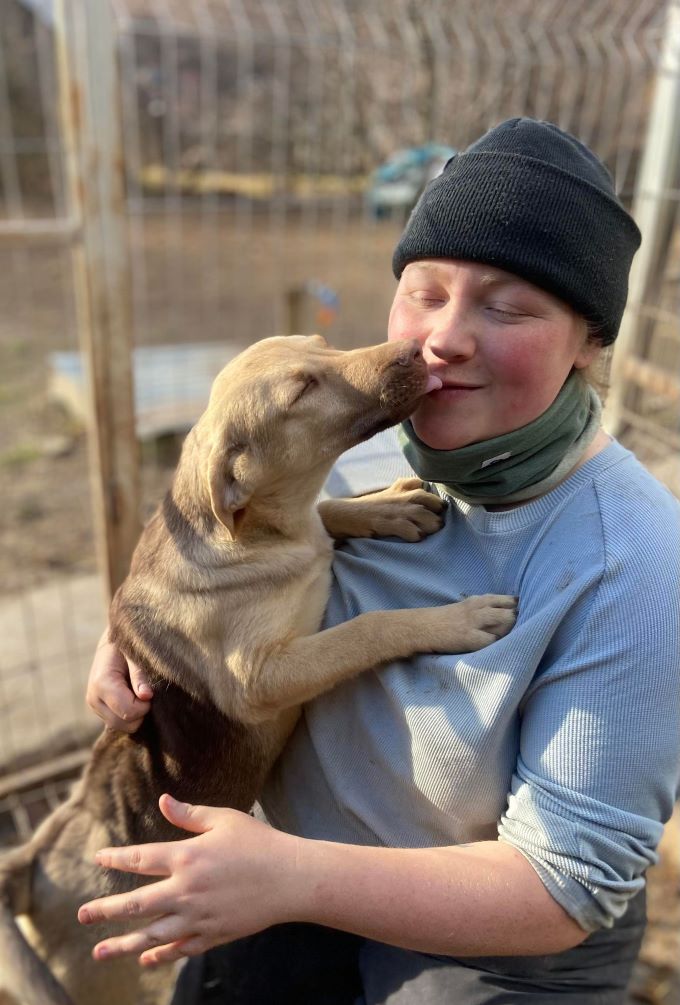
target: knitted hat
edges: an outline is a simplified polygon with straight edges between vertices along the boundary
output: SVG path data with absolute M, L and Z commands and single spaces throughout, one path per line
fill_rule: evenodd
M 497 125 L 463 152 L 450 158 L 442 173 L 427 186 L 414 209 L 393 255 L 393 272 L 398 279 L 407 263 L 418 259 L 444 257 L 482 262 L 514 273 L 562 299 L 596 326 L 598 340 L 607 345 L 615 340 L 627 297 L 627 282 L 631 260 L 640 243 L 640 230 L 616 197 L 610 173 L 585 145 L 553 124 L 518 117 Z

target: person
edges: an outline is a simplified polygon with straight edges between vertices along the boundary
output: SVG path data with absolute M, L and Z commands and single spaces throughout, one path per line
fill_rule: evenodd
M 156 878 L 133 894 L 94 901 L 80 909 L 83 922 L 135 918 L 134 931 L 104 939 L 95 952 L 100 959 L 131 952 L 147 965 L 188 957 L 175 1001 L 355 1003 L 362 1005 L 455 1002 L 464 1005 L 525 1002 L 613 1005 L 622 1002 L 644 928 L 644 878 L 676 796 L 679 769 L 680 537 L 677 502 L 627 451 L 600 428 L 600 400 L 584 375 L 616 337 L 627 294 L 627 274 L 641 235 L 616 197 L 608 171 L 585 146 L 553 124 L 519 117 L 502 123 L 450 161 L 422 194 L 397 245 L 392 264 L 398 284 L 388 323 L 388 339 L 416 338 L 442 387 L 429 393 L 397 434 L 389 432 L 345 455 L 329 479 L 330 491 L 367 492 L 415 470 L 447 502 L 444 528 L 416 545 L 390 539 L 349 541 L 336 551 L 327 626 L 369 609 L 427 606 L 481 592 L 518 595 L 518 622 L 507 637 L 474 654 L 420 656 L 363 674 L 309 704 L 263 790 L 259 815 L 161 800 L 164 815 L 189 834 L 179 842 L 101 851 L 99 864 Z M 141 673 L 103 639 L 92 666 L 87 700 L 110 727 L 134 731 L 153 699 Z

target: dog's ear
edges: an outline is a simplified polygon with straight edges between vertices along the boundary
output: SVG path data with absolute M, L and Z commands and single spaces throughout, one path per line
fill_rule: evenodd
M 208 480 L 211 505 L 214 515 L 227 530 L 232 539 L 236 539 L 239 524 L 243 517 L 245 508 L 251 497 L 255 487 L 256 479 L 255 467 L 247 447 L 241 444 L 229 444 L 217 443 L 212 447 L 208 462 Z

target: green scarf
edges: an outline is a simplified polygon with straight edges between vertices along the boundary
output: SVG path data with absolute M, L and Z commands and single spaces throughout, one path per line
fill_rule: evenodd
M 601 409 L 600 397 L 574 370 L 548 409 L 529 424 L 508 433 L 454 450 L 437 450 L 426 445 L 417 436 L 409 419 L 400 426 L 399 439 L 403 453 L 416 474 L 424 480 L 441 485 L 445 492 L 473 505 L 518 502 L 538 496 L 558 484 L 576 464 L 598 431 Z

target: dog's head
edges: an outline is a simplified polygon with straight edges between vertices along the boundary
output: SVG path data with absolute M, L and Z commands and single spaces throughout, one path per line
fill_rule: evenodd
M 416 340 L 391 343 L 344 352 L 332 349 L 320 335 L 269 338 L 252 345 L 223 369 L 214 382 L 208 409 L 200 421 L 202 439 L 209 438 L 207 469 L 211 505 L 216 518 L 235 536 L 240 516 L 254 496 L 274 499 L 294 485 L 311 485 L 317 492 L 334 460 L 346 449 L 409 416 L 427 389 L 428 372 Z

